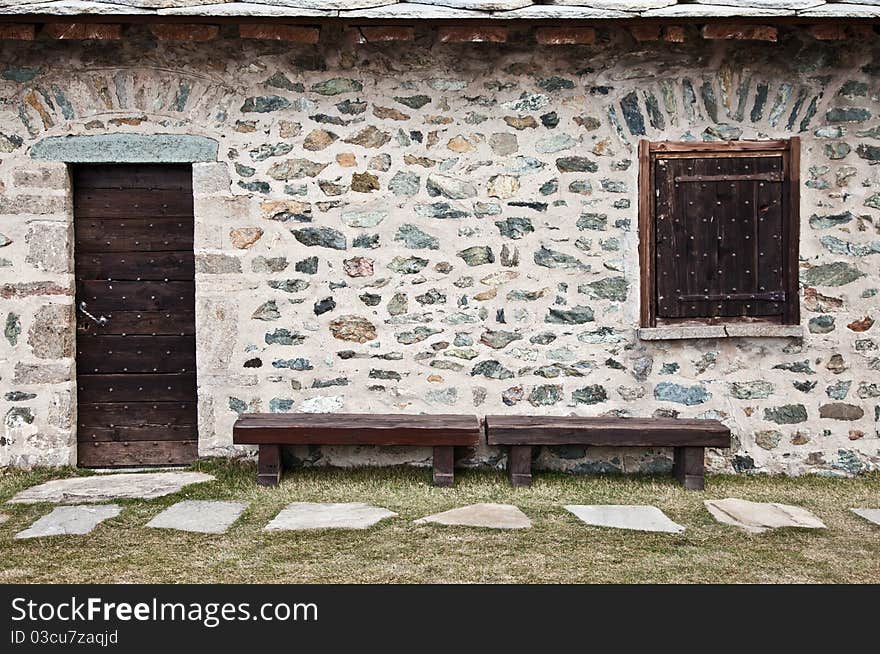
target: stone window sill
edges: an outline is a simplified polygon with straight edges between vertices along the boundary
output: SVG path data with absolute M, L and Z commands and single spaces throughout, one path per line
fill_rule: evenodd
M 763 324 L 759 323 L 732 323 L 723 325 L 671 325 L 649 328 L 638 328 L 638 336 L 640 340 L 671 340 L 744 337 L 777 338 L 798 338 L 803 336 L 803 327 L 798 325 Z

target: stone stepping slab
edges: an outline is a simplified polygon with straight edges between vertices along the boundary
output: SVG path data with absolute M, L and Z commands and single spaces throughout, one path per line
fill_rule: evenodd
M 645 505 L 565 505 L 564 508 L 587 525 L 640 531 L 678 533 L 685 531 L 684 527 L 672 521 L 657 507 Z
M 154 517 L 146 526 L 153 528 L 170 529 L 191 532 L 213 534 L 223 534 L 235 522 L 248 507 L 248 503 L 217 501 L 186 500 L 177 503 L 166 509 Z
M 880 525 L 880 509 L 872 508 L 854 508 L 850 510 L 857 515 L 877 525 Z
M 759 503 L 733 498 L 728 498 L 721 500 L 706 500 L 704 504 L 716 520 L 722 523 L 740 528 L 749 533 L 756 534 L 772 529 L 790 527 L 820 529 L 825 529 L 826 525 L 815 515 L 802 507 L 773 503 Z
M 387 509 L 363 503 L 327 503 L 293 502 L 286 507 L 263 529 L 267 531 L 304 530 L 319 529 L 365 529 L 374 525 L 383 519 L 399 515 Z
M 71 504 L 78 503 L 102 503 L 120 499 L 152 499 L 177 492 L 188 485 L 215 480 L 212 475 L 195 472 L 163 472 L 153 473 L 118 474 L 70 478 L 50 481 L 21 491 L 7 502 L 12 503 L 38 503 L 43 502 Z
M 105 520 L 117 516 L 121 511 L 121 507 L 113 504 L 105 505 L 77 505 L 56 507 L 48 514 L 40 518 L 28 528 L 16 534 L 15 539 L 24 539 L 49 536 L 70 535 L 80 535 L 89 533 L 99 524 Z
M 420 518 L 414 521 L 417 525 L 430 523 L 453 526 L 463 526 L 499 529 L 523 529 L 532 527 L 532 522 L 517 506 L 507 504 L 481 503 L 457 508 Z

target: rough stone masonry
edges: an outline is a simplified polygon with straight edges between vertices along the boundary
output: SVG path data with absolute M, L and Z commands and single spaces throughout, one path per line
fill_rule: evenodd
M 242 454 L 230 444 L 232 421 L 246 411 L 452 412 L 708 417 L 722 419 L 734 432 L 733 449 L 708 453 L 711 470 L 850 475 L 880 467 L 880 354 L 878 344 L 880 257 L 880 38 L 819 41 L 797 27 L 779 28 L 778 42 L 708 40 L 637 42 L 622 28 L 600 28 L 594 45 L 538 45 L 513 33 L 506 43 L 439 43 L 418 35 L 409 43 L 353 44 L 325 38 L 313 45 L 243 39 L 223 31 L 211 42 L 158 41 L 146 27 L 130 26 L 120 41 L 3 41 L 0 49 L 0 466 L 64 465 L 76 462 L 71 191 L 65 164 L 51 160 L 52 136 L 110 134 L 120 152 L 139 134 L 194 135 L 217 142 L 217 161 L 194 164 L 200 454 Z M 802 136 L 801 279 L 803 338 L 718 338 L 647 342 L 638 339 L 637 140 L 704 140 L 784 138 Z M 669 452 L 558 448 L 542 449 L 537 466 L 574 472 L 668 470 Z M 429 450 L 306 448 L 291 452 L 303 464 L 425 463 Z M 503 453 L 485 447 L 467 454 L 466 465 L 497 464 Z

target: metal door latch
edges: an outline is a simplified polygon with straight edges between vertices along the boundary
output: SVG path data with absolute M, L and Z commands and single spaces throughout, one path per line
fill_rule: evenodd
M 96 317 L 87 310 L 87 305 L 85 301 L 81 301 L 78 307 L 79 311 L 101 327 L 105 326 L 110 320 L 106 317 L 102 316 Z

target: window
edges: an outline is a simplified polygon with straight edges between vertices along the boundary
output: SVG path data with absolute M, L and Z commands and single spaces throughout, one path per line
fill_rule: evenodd
M 798 261 L 799 192 L 798 188 L 799 138 L 783 141 L 712 143 L 640 143 L 640 260 L 642 272 L 641 327 L 646 328 L 668 325 L 710 325 L 759 321 L 793 326 L 799 322 Z

